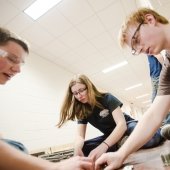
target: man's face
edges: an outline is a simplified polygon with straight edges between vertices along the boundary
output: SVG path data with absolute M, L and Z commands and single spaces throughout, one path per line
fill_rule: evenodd
M 20 72 L 21 63 L 23 63 L 26 55 L 28 55 L 27 54 L 21 46 L 16 43 L 12 41 L 9 41 L 8 43 L 4 45 L 0 45 L 0 84 L 4 84 L 14 76 L 18 73 Z
M 161 29 L 157 26 L 153 24 L 149 24 L 139 23 L 135 25 L 129 27 L 127 39 L 127 43 L 130 48 L 132 49 L 132 53 L 133 55 L 137 55 L 141 53 L 149 54 L 150 55 L 154 55 L 158 54 L 162 51 L 164 47 L 164 41 L 163 37 L 161 33 Z

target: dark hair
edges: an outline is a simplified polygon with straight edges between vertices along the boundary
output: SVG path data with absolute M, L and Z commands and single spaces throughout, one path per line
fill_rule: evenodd
M 24 40 L 20 40 L 22 39 L 16 35 L 8 30 L 4 28 L 0 27 L 0 45 L 3 45 L 9 42 L 10 41 L 12 41 L 20 45 L 25 51 L 25 52 L 29 53 L 29 49 L 27 44 Z

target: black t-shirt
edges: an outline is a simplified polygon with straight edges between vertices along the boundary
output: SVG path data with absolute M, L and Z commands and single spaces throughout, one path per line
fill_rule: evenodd
M 93 126 L 99 130 L 103 133 L 107 135 L 109 135 L 113 130 L 116 126 L 116 124 L 113 118 L 112 113 L 117 107 L 122 107 L 123 103 L 121 102 L 115 97 L 111 94 L 109 93 L 107 93 L 102 96 L 104 97 L 98 98 L 98 100 L 102 105 L 105 108 L 103 109 L 95 106 L 92 112 L 89 116 L 88 118 L 82 120 L 78 120 L 78 124 L 87 124 L 88 122 Z M 133 120 L 132 118 L 124 113 L 126 121 L 130 121 Z

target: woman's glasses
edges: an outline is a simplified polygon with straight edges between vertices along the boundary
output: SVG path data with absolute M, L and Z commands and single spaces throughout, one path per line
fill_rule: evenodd
M 77 91 L 71 93 L 75 96 L 75 97 L 79 95 L 78 94 L 84 95 L 87 89 L 86 87 L 84 88 L 82 88 Z

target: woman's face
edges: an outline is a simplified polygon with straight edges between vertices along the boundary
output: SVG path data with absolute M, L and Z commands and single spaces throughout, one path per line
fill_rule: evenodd
M 77 83 L 71 87 L 71 90 L 73 95 L 76 99 L 82 103 L 87 103 L 88 101 L 87 88 L 84 84 L 78 83 Z
M 21 46 L 16 43 L 12 41 L 9 41 L 6 45 L 0 46 L 0 84 L 4 84 L 14 76 L 18 73 L 20 72 L 21 63 L 24 62 L 24 59 L 26 55 L 26 53 Z

